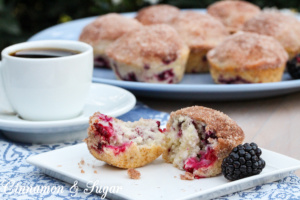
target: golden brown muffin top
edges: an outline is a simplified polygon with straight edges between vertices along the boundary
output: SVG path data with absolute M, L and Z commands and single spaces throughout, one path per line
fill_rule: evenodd
M 84 27 L 79 39 L 81 41 L 94 45 L 101 41 L 102 40 L 115 40 L 121 36 L 126 33 L 142 27 L 142 23 L 141 25 L 137 20 L 124 17 L 118 14 L 112 13 L 110 14 L 102 15 L 97 18 L 91 23 Z
M 177 30 L 179 34 L 191 49 L 210 49 L 214 47 L 224 40 L 229 34 L 227 30 L 223 24 L 219 21 L 209 15 L 191 11 L 187 11 L 185 12 L 181 12 L 179 16 L 174 19 L 171 25 Z
M 172 112 L 170 118 L 174 118 L 176 115 L 180 115 L 187 116 L 196 121 L 200 121 L 205 123 L 206 125 L 206 131 L 213 131 L 219 139 L 220 138 L 227 139 L 231 138 L 238 141 L 242 141 L 245 138 L 243 130 L 237 125 L 238 124 L 225 114 L 219 111 L 201 106 L 193 106 L 191 107 L 183 108 L 183 109 Z
M 279 42 L 272 37 L 258 34 L 254 33 L 244 32 L 239 32 L 235 34 L 230 36 L 226 39 L 219 45 L 213 49 L 208 52 L 207 57 L 209 61 L 220 68 L 232 68 L 247 69 L 257 67 L 259 67 L 263 69 L 280 67 L 286 63 L 288 56 L 286 52 Z
M 277 39 L 285 49 L 289 52 L 300 52 L 300 21 L 293 16 L 284 14 L 277 12 L 263 12 L 248 21 L 244 25 L 243 30 L 249 32 L 254 32 L 260 34 L 271 36 Z
M 146 7 L 140 10 L 137 14 L 136 19 L 145 25 L 157 24 L 166 23 L 170 23 L 179 13 L 180 12 L 178 8 L 170 5 L 159 4 L 161 5 L 155 5 Z
M 211 15 L 215 17 L 219 20 L 227 27 L 229 32 L 233 33 L 238 31 L 242 29 L 243 24 L 248 20 L 260 13 L 260 8 L 257 6 L 251 3 L 245 1 L 227 0 L 225 1 L 219 1 L 213 4 L 208 7 L 207 12 Z
M 117 61 L 129 64 L 133 63 L 138 64 L 149 61 L 153 61 L 153 59 L 159 59 L 159 62 L 166 62 L 175 60 L 178 56 L 181 51 L 188 48 L 185 44 L 181 39 L 176 31 L 171 26 L 163 24 L 159 24 L 155 25 L 145 26 L 137 30 L 124 35 L 117 40 L 109 46 L 106 52 L 109 57 Z

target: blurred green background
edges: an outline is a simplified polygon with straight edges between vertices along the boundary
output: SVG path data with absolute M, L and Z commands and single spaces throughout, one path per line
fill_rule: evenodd
M 48 27 L 61 23 L 80 18 L 99 15 L 111 12 L 125 12 L 136 11 L 141 8 L 156 3 L 161 3 L 174 5 L 180 8 L 205 8 L 216 0 L 160 0 L 162 1 L 154 0 L 75 0 L 69 1 L 65 0 L 0 0 L 0 51 L 5 47 L 15 43 L 25 41 L 34 34 Z M 266 0 L 252 0 L 251 2 L 261 7 L 270 7 L 300 9 L 300 0 L 274 0 L 270 1 Z

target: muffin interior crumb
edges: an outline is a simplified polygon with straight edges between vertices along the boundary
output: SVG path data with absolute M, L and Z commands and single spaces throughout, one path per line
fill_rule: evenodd
M 188 172 L 192 173 L 199 168 L 203 167 L 207 167 L 211 165 L 215 162 L 217 158 L 212 150 L 212 146 L 217 138 L 214 132 L 205 130 L 205 123 L 200 122 L 196 122 L 188 116 L 177 116 L 173 121 L 169 131 L 167 135 L 167 146 L 171 148 L 168 149 L 168 157 L 169 161 L 173 163 L 173 165 Z
M 133 168 L 129 168 L 127 171 L 127 173 L 130 179 L 140 179 L 141 173 L 137 170 Z
M 94 124 L 96 135 L 99 135 L 101 137 L 97 137 L 98 142 L 95 148 L 101 151 L 103 147 L 115 149 L 115 155 L 125 150 L 129 146 L 133 143 L 140 146 L 147 146 L 149 147 L 153 145 L 161 145 L 163 141 L 164 137 L 163 131 L 160 128 L 160 122 L 155 120 L 140 119 L 139 121 L 131 122 L 124 122 L 120 120 L 116 120 L 103 114 L 98 115 L 99 120 L 96 122 Z
M 194 175 L 193 174 L 189 172 L 185 172 L 184 176 L 183 174 L 180 175 L 180 179 L 183 180 L 194 180 Z

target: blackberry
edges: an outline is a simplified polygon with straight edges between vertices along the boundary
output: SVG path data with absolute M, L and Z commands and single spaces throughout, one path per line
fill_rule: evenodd
M 222 170 L 222 174 L 224 175 L 226 179 L 232 181 L 247 177 L 261 173 L 261 172 L 265 166 L 265 161 L 261 158 L 260 157 L 262 153 L 261 149 L 254 143 L 248 144 L 250 143 L 246 143 L 243 145 L 239 145 L 233 149 L 229 156 L 224 159 L 221 166 Z
M 300 79 L 300 54 L 299 54 L 296 56 L 291 60 L 287 62 L 287 70 L 293 79 Z

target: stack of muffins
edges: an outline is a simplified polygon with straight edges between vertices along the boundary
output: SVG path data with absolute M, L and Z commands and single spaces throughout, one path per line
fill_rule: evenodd
M 154 83 L 180 83 L 185 73 L 210 73 L 215 83 L 222 84 L 253 83 L 261 83 L 281 81 L 287 61 L 292 59 L 300 53 L 300 22 L 293 16 L 286 15 L 279 12 L 261 11 L 259 7 L 248 2 L 229 0 L 227 1 L 219 1 L 207 7 L 207 14 L 191 11 L 181 11 L 176 7 L 168 5 L 156 5 L 147 7 L 139 11 L 135 19 L 127 18 L 117 14 L 109 14 L 101 16 L 84 28 L 79 40 L 91 44 L 94 48 L 95 66 L 112 68 L 117 78 L 121 80 Z

